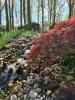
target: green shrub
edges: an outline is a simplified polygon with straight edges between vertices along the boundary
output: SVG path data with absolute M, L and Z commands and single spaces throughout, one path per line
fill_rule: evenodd
M 72 67 L 75 66 L 75 53 L 68 53 L 67 55 L 66 53 L 60 61 L 60 64 L 64 66 Z

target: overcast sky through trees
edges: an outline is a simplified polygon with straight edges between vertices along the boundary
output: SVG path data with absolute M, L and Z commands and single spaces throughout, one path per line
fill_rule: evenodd
M 14 22 L 15 22 L 15 27 L 17 25 L 17 21 L 16 21 L 16 12 L 17 12 L 17 17 L 18 17 L 19 22 L 18 23 L 20 23 L 20 6 L 19 5 L 20 5 L 20 0 L 16 0 L 15 9 L 14 9 L 14 19 L 15 21 Z M 32 5 L 32 12 L 31 12 L 31 15 L 32 15 L 32 20 L 33 22 L 37 22 L 37 6 L 38 6 L 38 3 L 36 2 L 36 0 L 32 0 L 33 1 L 33 5 Z M 65 4 L 64 7 L 62 8 L 62 15 L 61 18 L 63 20 L 67 15 L 68 14 L 68 7 L 67 7 L 67 3 L 65 2 Z M 6 24 L 6 21 L 5 21 L 5 10 L 2 11 L 2 23 L 4 25 Z M 46 8 L 44 10 L 45 11 L 45 14 L 44 17 L 46 21 L 48 20 L 48 11 L 47 11 L 47 5 Z M 40 10 L 40 20 L 41 20 L 41 10 Z M 2 3 L 4 3 L 5 0 L 2 0 Z M 61 0 L 62 1 L 62 4 L 65 0 Z M 47 4 L 47 1 L 45 5 Z M 63 12 L 65 12 L 63 13 Z M 46 1 L 46 0 L 45 0 Z

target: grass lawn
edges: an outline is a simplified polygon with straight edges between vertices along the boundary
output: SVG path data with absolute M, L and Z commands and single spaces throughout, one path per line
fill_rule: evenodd
M 0 51 L 3 47 L 7 46 L 5 47 L 9 47 L 9 44 L 6 43 L 11 39 L 12 39 L 23 36 L 31 36 L 32 34 L 32 32 L 27 30 L 26 31 L 22 30 L 13 30 L 9 32 L 5 32 L 2 34 L 1 32 L 2 35 L 0 37 Z

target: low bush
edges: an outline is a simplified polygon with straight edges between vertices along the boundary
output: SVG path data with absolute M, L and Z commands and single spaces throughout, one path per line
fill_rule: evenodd
M 20 30 L 25 30 L 23 29 L 27 30 L 31 30 L 32 32 L 32 29 L 35 33 L 35 31 L 40 32 L 41 31 L 41 27 L 39 23 L 32 22 L 30 26 L 27 24 L 26 25 L 21 27 L 22 26 L 18 26 L 17 29 Z
M 47 30 L 49 31 L 40 36 L 36 38 L 35 39 L 34 44 L 33 42 L 33 47 L 32 47 L 30 55 L 28 55 L 28 60 L 31 60 L 36 59 L 39 54 L 42 54 L 47 57 L 50 57 L 50 59 L 54 59 L 53 60 L 57 58 L 58 56 L 61 57 L 65 54 L 65 50 L 67 51 L 67 49 L 69 49 L 68 51 L 71 52 L 75 52 L 75 16 L 72 16 L 70 19 L 63 21 L 58 24 L 55 25 L 53 29 Z

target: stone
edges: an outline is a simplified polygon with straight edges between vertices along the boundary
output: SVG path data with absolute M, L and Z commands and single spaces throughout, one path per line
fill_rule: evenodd
M 45 99 L 45 95 L 44 94 L 41 98 L 40 96 L 40 100 L 44 100 Z
M 37 74 L 35 74 L 35 79 L 36 81 L 40 81 L 40 76 Z
M 28 58 L 26 57 L 30 54 L 30 50 L 25 50 L 24 58 Z
M 38 94 L 38 93 L 33 90 L 32 89 L 29 93 L 29 97 L 32 98 L 36 98 Z
M 24 67 L 27 67 L 29 65 L 26 63 L 25 62 Z
M 27 66 L 27 61 L 27 60 L 22 59 L 24 58 L 18 58 L 16 63 L 21 65 Z M 25 64 L 26 64 L 26 65 L 25 65 Z
M 45 76 L 44 78 L 45 82 L 45 84 L 47 84 L 49 80 L 49 76 Z
M 44 69 L 44 74 L 47 75 L 49 75 L 50 69 L 51 68 L 47 67 Z
M 11 81 L 8 85 L 9 87 L 13 86 L 13 83 Z
M 24 100 L 26 100 L 27 96 L 25 93 L 24 98 Z
M 35 85 L 34 83 L 34 88 L 38 88 L 38 83 L 36 83 Z
M 26 83 L 27 81 L 26 80 L 22 80 L 22 83 Z
M 72 81 L 73 80 L 73 76 L 70 75 L 66 76 L 66 78 L 67 80 Z
M 30 73 L 30 76 L 33 76 L 34 74 L 35 73 Z
M 30 53 L 30 50 L 26 50 L 25 53 L 26 54 Z
M 11 100 L 17 100 L 17 96 L 16 95 L 12 95 L 11 98 Z
M 26 46 L 26 44 L 22 44 L 22 46 Z
M 35 98 L 34 100 L 41 100 L 39 98 Z
M 48 90 L 46 94 L 48 96 L 50 96 L 52 92 L 51 90 Z
M 31 78 L 27 79 L 27 83 L 30 84 L 31 84 L 31 79 L 29 79 Z
M 51 100 L 51 97 L 46 97 L 45 100 Z
M 21 97 L 22 96 L 22 92 L 20 92 L 22 91 L 18 92 L 18 97 Z
M 28 87 L 24 87 L 24 89 L 23 87 L 24 93 L 28 94 L 30 90 Z
M 40 98 L 42 96 L 38 95 L 37 98 Z
M 20 96 L 18 99 L 17 97 L 17 100 L 21 100 Z
M 41 88 L 37 88 L 34 90 L 38 93 L 42 92 L 41 91 Z
M 59 82 L 56 80 L 49 80 L 47 86 L 48 89 L 53 91 L 57 89 L 59 86 Z

